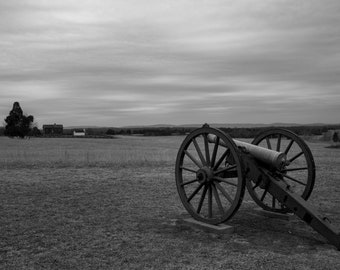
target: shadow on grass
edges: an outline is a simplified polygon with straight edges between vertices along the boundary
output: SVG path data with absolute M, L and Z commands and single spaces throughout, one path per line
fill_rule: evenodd
M 326 248 L 335 249 L 326 240 L 305 223 L 297 218 L 288 221 L 272 218 L 265 217 L 257 214 L 252 213 L 252 209 L 240 209 L 238 213 L 227 224 L 234 227 L 235 232 L 231 235 L 226 235 L 203 231 L 203 230 L 185 225 L 179 225 L 175 223 L 176 219 L 172 219 L 157 226 L 153 225 L 155 232 L 165 234 L 169 237 L 176 237 L 205 244 L 211 244 L 211 243 L 227 245 L 229 250 L 231 250 L 247 254 L 250 250 L 259 249 L 263 251 L 271 251 L 275 250 L 278 253 L 286 255 L 299 253 Z M 183 219 L 188 218 L 188 214 L 183 213 L 176 218 Z M 152 222 L 154 225 L 158 222 Z

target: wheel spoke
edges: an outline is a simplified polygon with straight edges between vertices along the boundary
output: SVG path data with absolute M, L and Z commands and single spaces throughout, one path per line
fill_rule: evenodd
M 227 155 L 229 151 L 229 149 L 227 149 L 223 154 L 215 165 L 213 169 L 214 170 L 216 170 L 220 165 Z
M 304 170 L 308 170 L 308 167 L 301 167 L 297 168 L 293 168 L 283 169 L 282 172 L 297 171 Z
M 216 188 L 214 184 L 213 183 L 212 188 L 213 192 L 216 202 L 221 213 L 222 216 L 224 213 L 224 209 L 222 205 L 221 201 Z
M 214 176 L 213 179 L 218 181 L 226 183 L 233 186 L 237 187 L 238 185 L 232 182 L 220 177 Z
M 216 175 L 217 175 L 224 172 L 234 169 L 238 166 L 237 165 L 233 165 L 229 167 L 226 167 L 215 172 L 213 173 Z
M 285 174 L 281 174 L 282 176 L 287 178 L 293 181 L 302 185 L 306 186 L 306 183 L 304 183 L 296 179 Z
M 203 167 L 201 163 L 195 158 L 186 150 L 184 150 L 185 154 L 200 168 L 202 168 Z
M 204 200 L 206 195 L 207 189 L 208 188 L 206 184 L 205 186 L 203 192 L 201 196 L 197 210 L 198 215 L 199 214 L 201 210 Z
M 216 187 L 218 188 L 227 200 L 231 203 L 233 202 L 232 198 L 230 196 L 222 186 L 217 182 L 215 182 Z
M 266 140 L 268 149 L 272 149 L 272 148 L 269 137 L 266 137 Z
M 275 207 L 276 200 L 274 196 L 272 196 L 272 208 L 276 208 Z
M 281 134 L 279 134 L 278 137 L 276 151 L 279 152 L 280 151 L 281 143 Z
M 263 201 L 267 193 L 267 189 L 264 190 L 266 191 L 264 191 L 260 200 Z
M 209 185 L 208 192 L 208 217 L 211 218 L 212 218 L 212 190 L 211 185 Z
M 193 141 L 195 147 L 200 159 L 202 164 L 205 165 L 206 165 L 206 160 L 204 158 L 200 148 L 195 138 L 191 140 Z
M 294 142 L 294 141 L 295 140 L 291 139 L 290 143 L 289 143 L 284 152 L 286 155 L 287 155 L 290 149 Z
M 184 186 L 198 181 L 198 179 L 194 179 L 194 180 L 189 181 L 181 184 L 182 188 Z
M 290 159 L 289 160 L 290 164 L 292 162 L 303 154 L 303 151 L 299 153 L 295 155 L 295 156 Z
M 219 142 L 220 138 L 217 136 L 216 135 L 216 139 L 212 155 L 211 163 L 211 167 L 214 167 L 216 159 L 217 152 L 219 144 Z
M 190 196 L 187 200 L 187 202 L 190 202 L 195 195 L 199 192 L 202 187 L 203 187 L 204 183 L 201 183 Z
M 209 145 L 207 135 L 209 134 L 205 134 L 203 135 L 204 139 L 205 148 L 206 158 L 206 165 L 209 165 L 210 163 L 210 158 Z
M 254 190 L 259 186 L 260 182 L 260 181 L 256 183 L 255 184 L 252 188 L 252 190 Z
M 183 166 L 180 167 L 180 168 L 187 171 L 195 173 L 197 172 L 193 169 L 187 168 Z

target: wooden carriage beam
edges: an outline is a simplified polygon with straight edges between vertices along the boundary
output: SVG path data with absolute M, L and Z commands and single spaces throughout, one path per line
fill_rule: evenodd
M 340 232 L 333 226 L 328 218 L 323 216 L 306 201 L 299 196 L 291 190 L 289 185 L 283 180 L 279 178 L 271 176 L 271 174 L 262 170 L 263 174 L 267 176 L 269 180 L 266 189 L 269 193 L 273 196 L 281 203 L 291 210 L 293 213 L 304 221 L 329 241 L 333 245 L 340 251 Z

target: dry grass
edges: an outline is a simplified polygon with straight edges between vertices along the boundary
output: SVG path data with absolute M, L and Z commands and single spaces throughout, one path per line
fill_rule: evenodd
M 174 162 L 180 142 L 180 137 L 153 137 L 152 139 L 144 137 L 116 137 L 116 139 L 98 139 L 76 138 L 33 138 L 29 140 L 24 140 L 10 139 L 6 137 L 0 137 L 0 145 L 2 152 L 0 159 L 0 165 L 5 168 L 9 168 L 24 167 L 28 168 L 35 167 L 90 167 L 127 166 L 131 165 L 136 166 L 149 165 L 157 163 L 161 164 Z
M 230 222 L 237 230 L 230 238 L 174 225 L 175 219 L 188 216 L 178 198 L 174 180 L 174 163 L 179 145 L 184 137 L 169 137 L 143 138 L 125 137 L 113 140 L 63 139 L 38 139 L 23 141 L 0 138 L 0 146 L 2 150 L 0 189 L 1 196 L 0 207 L 0 268 L 5 269 L 337 269 L 340 264 L 339 252 L 300 220 L 285 221 L 271 219 L 256 215 L 251 210 L 256 206 L 247 195 L 240 210 Z M 339 196 L 340 186 L 338 165 L 340 160 L 340 151 L 325 148 L 322 143 L 312 143 L 311 147 L 317 164 L 317 183 L 310 202 L 331 216 L 336 224 L 340 225 Z

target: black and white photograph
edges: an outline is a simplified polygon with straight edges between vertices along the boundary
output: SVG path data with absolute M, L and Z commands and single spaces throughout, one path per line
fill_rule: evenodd
M 250 270 L 255 269 L 340 270 L 340 2 L 336 0 L 110 0 L 0 0 L 0 270 L 73 269 L 127 269 Z

